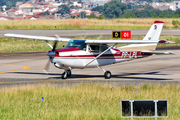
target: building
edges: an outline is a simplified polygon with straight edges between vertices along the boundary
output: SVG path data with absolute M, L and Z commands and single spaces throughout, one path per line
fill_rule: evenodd
M 178 9 L 180 9 L 180 1 L 173 1 L 173 10 L 176 11 Z
M 110 0 L 82 0 L 83 3 L 94 3 L 92 4 L 96 3 L 94 4 L 98 6 L 102 6 L 106 3 L 112 1 Z M 93 6 L 95 7 L 97 6 Z
M 173 5 L 174 7 L 173 3 L 161 2 L 162 3 L 155 2 L 151 4 L 150 4 L 154 9 L 158 9 L 163 11 L 164 10 L 168 10 L 169 9 L 174 10 L 174 9 Z
M 35 6 L 36 5 L 29 2 L 27 2 L 27 3 L 19 5 L 19 9 L 28 8 L 34 8 Z

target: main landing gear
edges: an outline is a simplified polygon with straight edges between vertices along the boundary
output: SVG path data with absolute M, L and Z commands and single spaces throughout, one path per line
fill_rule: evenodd
M 68 79 L 66 78 L 71 76 L 71 70 L 69 69 L 70 70 L 65 70 L 63 74 L 62 75 L 62 79 Z
M 104 71 L 104 75 L 105 79 L 110 79 L 111 77 L 111 72 L 110 71 L 106 71 L 102 68 L 99 66 L 97 67 L 101 69 Z
M 111 77 L 111 72 L 110 71 L 106 71 L 104 74 L 105 79 L 110 79 Z
M 65 70 L 62 74 L 62 79 L 66 79 L 71 76 L 71 69 L 66 70 L 65 68 Z M 105 79 L 110 79 L 111 77 L 111 72 L 110 71 L 106 71 L 100 67 L 98 65 L 98 68 L 102 69 L 104 71 L 104 75 Z

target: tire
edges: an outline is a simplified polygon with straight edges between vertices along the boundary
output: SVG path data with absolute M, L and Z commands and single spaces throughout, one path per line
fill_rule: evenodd
M 71 75 L 71 70 L 67 70 L 67 77 L 70 77 Z
M 111 77 L 111 72 L 110 71 L 106 71 L 104 74 L 105 79 L 110 79 Z
M 62 75 L 62 79 L 67 79 L 67 75 L 68 77 L 67 72 L 64 72 Z

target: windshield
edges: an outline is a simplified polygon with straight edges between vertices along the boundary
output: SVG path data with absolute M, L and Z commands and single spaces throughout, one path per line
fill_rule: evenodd
M 84 50 L 82 49 L 86 47 L 85 40 L 70 40 L 66 46 L 67 47 L 74 47 Z

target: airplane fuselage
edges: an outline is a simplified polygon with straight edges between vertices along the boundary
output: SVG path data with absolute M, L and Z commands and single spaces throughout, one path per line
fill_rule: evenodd
M 87 67 L 86 65 L 87 63 L 91 61 L 101 53 L 100 51 L 96 51 L 94 52 L 86 50 L 82 50 L 74 47 L 65 47 L 67 48 L 57 49 L 55 53 L 55 57 L 51 59 L 51 62 L 54 63 L 58 63 L 59 65 L 63 65 L 64 67 L 79 68 L 81 69 L 86 67 L 86 68 L 90 68 L 94 67 L 107 65 L 121 62 L 126 61 L 133 60 L 131 59 L 141 58 L 150 55 L 143 55 L 142 56 L 141 51 L 121 51 L 118 49 L 113 48 L 108 51 L 101 56 L 95 60 L 90 64 Z

